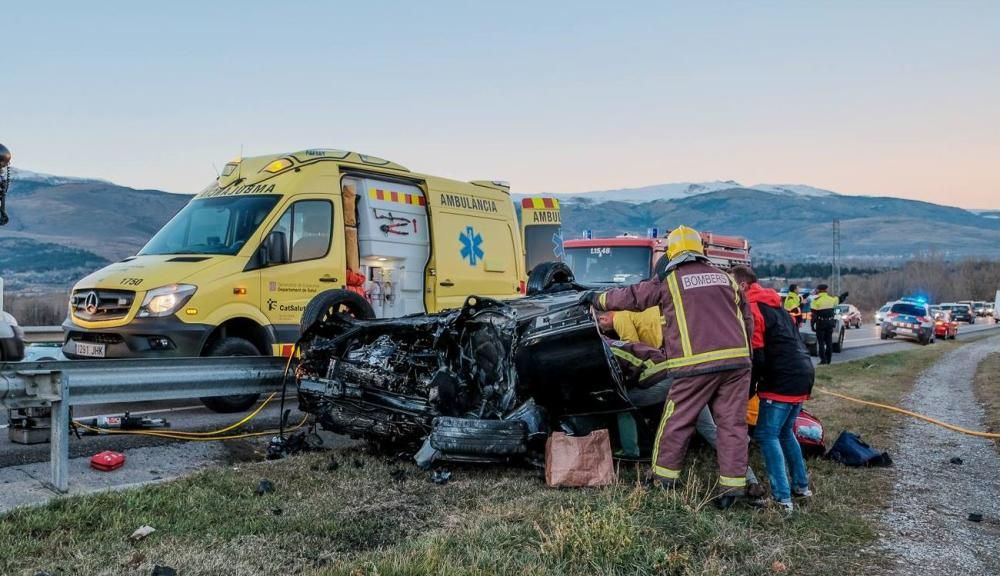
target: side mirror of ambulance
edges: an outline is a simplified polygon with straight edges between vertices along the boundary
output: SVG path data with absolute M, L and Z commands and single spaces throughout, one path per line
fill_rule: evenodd
M 261 247 L 263 264 L 266 266 L 288 263 L 288 259 L 286 236 L 284 232 L 275 230 L 269 233 Z

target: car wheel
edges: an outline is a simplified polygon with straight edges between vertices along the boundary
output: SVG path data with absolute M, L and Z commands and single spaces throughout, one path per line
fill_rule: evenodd
M 300 330 L 303 335 L 317 323 L 321 324 L 337 316 L 345 316 L 360 319 L 374 319 L 375 315 L 371 305 L 359 294 L 344 289 L 335 289 L 322 292 L 311 299 L 300 319 Z
M 843 344 L 845 336 L 845 331 L 842 329 L 840 332 L 838 340 L 832 344 L 832 348 L 833 352 L 837 353 L 841 352 L 843 348 Z
M 544 262 L 537 265 L 532 269 L 529 275 L 526 286 L 526 294 L 530 296 L 543 293 L 554 290 L 560 290 L 569 288 L 572 283 L 575 282 L 575 277 L 570 267 L 566 263 L 554 261 L 552 262 Z
M 495 456 L 507 456 L 525 453 L 527 436 L 525 423 L 518 420 L 484 420 L 449 417 L 436 417 L 433 422 L 430 437 L 430 443 L 433 448 L 447 454 Z
M 808 344 L 807 347 L 809 354 L 814 357 L 818 356 L 818 347 L 816 343 L 812 343 L 814 344 Z
M 259 398 L 259 394 L 247 394 L 245 395 L 237 395 L 214 397 L 204 397 L 200 399 L 203 404 L 212 411 L 220 413 L 232 413 L 245 411 L 255 404 Z M 248 340 L 236 337 L 227 337 L 218 341 L 208 348 L 202 356 L 260 356 L 261 352 Z

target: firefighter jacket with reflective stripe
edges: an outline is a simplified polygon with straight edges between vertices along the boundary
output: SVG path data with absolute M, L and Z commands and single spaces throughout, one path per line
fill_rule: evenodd
M 747 302 L 733 279 L 726 273 L 700 260 L 682 262 L 668 270 L 661 280 L 659 276 L 633 285 L 609 290 L 598 297 L 598 307 L 607 310 L 624 310 L 641 311 L 653 306 L 659 306 L 664 319 L 663 332 L 663 346 L 667 359 L 655 368 L 669 371 L 676 377 L 689 376 L 726 370 L 750 368 L 749 337 L 753 330 L 753 318 Z
M 662 348 L 663 342 L 663 319 L 658 306 L 653 306 L 642 312 L 622 311 L 613 312 L 613 326 L 620 340 L 627 342 L 639 342 L 655 348 Z

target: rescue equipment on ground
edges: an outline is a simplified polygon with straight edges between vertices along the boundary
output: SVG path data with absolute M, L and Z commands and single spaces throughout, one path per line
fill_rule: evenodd
M 855 434 L 844 430 L 840 435 L 827 455 L 831 459 L 847 466 L 856 467 L 886 467 L 892 465 L 892 460 L 888 453 L 873 448 Z
M 273 392 L 251 412 L 240 420 L 221 429 L 203 432 L 142 430 L 130 429 L 118 430 L 111 428 L 97 428 L 79 420 L 72 420 L 71 426 L 95 434 L 115 434 L 148 436 L 178 440 L 193 441 L 209 441 L 230 440 L 278 434 L 284 437 L 284 433 L 294 431 L 306 425 L 309 415 L 305 415 L 299 423 L 288 428 L 284 428 L 284 421 L 287 416 L 282 409 L 282 416 L 281 427 L 277 430 L 269 430 L 257 432 L 246 432 L 235 434 L 225 434 L 245 424 L 254 418 L 271 402 L 278 392 Z M 282 391 L 284 391 L 292 360 L 297 355 L 294 348 L 289 355 L 284 370 Z
M 113 451 L 105 451 L 94 455 L 91 459 L 90 464 L 92 468 L 102 471 L 113 471 L 123 466 L 125 462 L 125 456 L 121 453 Z
M 928 416 L 893 406 L 859 399 L 819 388 L 814 388 L 814 391 L 857 403 L 880 408 L 914 417 L 956 432 L 968 435 L 986 438 L 1000 439 L 1000 433 L 985 432 L 966 429 Z
M 824 454 L 826 450 L 825 441 L 825 433 L 823 423 L 815 416 L 804 409 L 800 411 L 793 425 L 793 432 L 805 455 L 815 455 L 820 456 Z
M 77 423 L 86 424 L 92 430 L 84 430 L 84 434 L 98 434 L 102 431 L 113 430 L 140 430 L 154 428 L 169 428 L 170 424 L 165 418 L 151 418 L 139 416 L 132 416 L 127 412 L 122 416 L 101 416 L 77 420 Z M 92 432 L 93 429 L 99 430 L 99 432 Z

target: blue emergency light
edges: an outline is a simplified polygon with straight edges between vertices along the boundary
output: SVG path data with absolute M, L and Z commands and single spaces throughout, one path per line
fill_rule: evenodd
M 589 240 L 593 238 L 593 235 L 592 230 L 588 229 L 587 229 L 582 232 L 583 239 Z
M 656 227 L 651 227 L 647 229 L 647 234 L 648 238 L 653 239 L 659 238 L 658 237 L 658 228 Z

